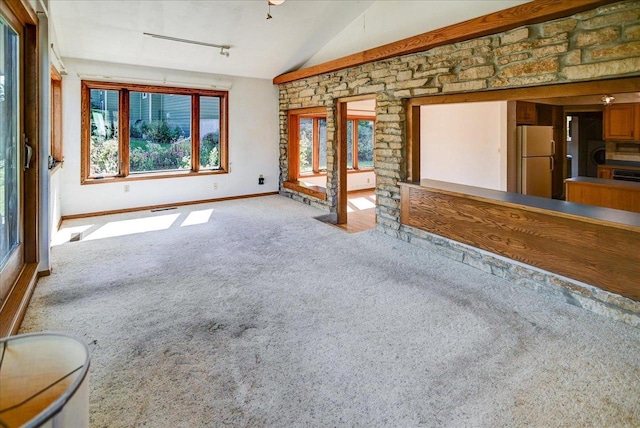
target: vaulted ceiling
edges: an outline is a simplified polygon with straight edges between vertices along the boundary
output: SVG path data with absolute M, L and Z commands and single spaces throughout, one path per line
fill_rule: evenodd
M 272 19 L 266 20 L 268 8 L 266 0 L 141 0 L 50 0 L 50 17 L 53 24 L 55 49 L 62 58 L 77 58 L 132 65 L 270 79 L 282 73 L 297 69 L 336 38 L 344 45 L 338 36 L 351 41 L 354 27 L 361 33 L 366 30 L 368 35 L 378 30 L 377 44 L 388 43 L 450 24 L 443 19 L 456 19 L 466 9 L 475 16 L 510 6 L 521 1 L 508 0 L 480 2 L 476 0 L 441 1 L 329 0 L 287 0 L 284 4 L 271 8 Z M 142 33 L 150 33 L 207 43 L 231 46 L 228 57 L 220 54 L 220 49 L 149 37 Z M 366 23 L 362 15 L 369 9 L 377 28 L 359 28 Z M 395 18 L 385 22 L 385 17 L 391 9 Z M 399 13 L 397 8 L 405 8 L 406 14 Z M 406 23 L 399 18 L 406 15 Z M 353 30 L 345 32 L 345 27 Z

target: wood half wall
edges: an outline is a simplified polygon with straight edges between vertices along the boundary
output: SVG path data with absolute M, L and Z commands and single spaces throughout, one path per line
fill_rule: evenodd
M 401 183 L 401 224 L 423 230 L 560 275 L 592 285 L 640 302 L 640 218 L 637 214 L 548 200 L 540 199 L 540 207 L 524 205 L 518 199 L 524 196 L 426 180 L 421 183 Z M 562 211 L 551 210 L 543 204 L 557 204 Z M 590 211 L 590 218 L 580 216 L 579 210 Z

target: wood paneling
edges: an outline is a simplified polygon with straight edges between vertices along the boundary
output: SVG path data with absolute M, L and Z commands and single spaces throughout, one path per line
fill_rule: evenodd
M 435 188 L 403 183 L 401 187 L 401 223 L 423 230 L 561 275 L 640 301 L 640 227 L 610 223 L 601 220 L 593 221 L 575 216 L 532 208 L 526 206 L 472 196 Z
M 567 16 L 612 2 L 608 0 L 576 0 L 568 1 L 546 0 L 536 0 L 527 3 L 442 28 L 337 59 L 303 69 L 283 74 L 272 79 L 274 84 L 281 84 L 372 62 L 394 57 L 428 50 L 435 47 L 501 32 L 522 26 L 538 23 Z

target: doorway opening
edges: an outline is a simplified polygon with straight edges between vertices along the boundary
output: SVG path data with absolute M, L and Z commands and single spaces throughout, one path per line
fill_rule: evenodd
M 567 171 L 566 178 L 580 177 L 578 176 L 598 178 L 598 165 L 604 165 L 606 161 L 606 146 L 603 137 L 603 115 L 602 111 L 571 111 L 566 113 L 567 133 L 566 137 L 567 151 Z
M 350 231 L 361 231 L 373 229 L 376 223 L 376 197 L 375 193 L 376 179 L 374 168 L 374 153 L 376 118 L 376 101 L 374 96 L 366 96 L 339 100 L 337 107 L 337 145 L 338 159 L 337 168 L 338 172 L 336 224 Z

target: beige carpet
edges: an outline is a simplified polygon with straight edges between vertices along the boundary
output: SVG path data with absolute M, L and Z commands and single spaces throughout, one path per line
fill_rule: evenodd
M 53 275 L 40 281 L 20 332 L 51 330 L 72 332 L 91 344 L 91 420 L 94 427 L 307 426 L 387 426 L 391 427 L 474 426 L 640 426 L 640 330 L 557 301 L 475 269 L 373 231 L 352 235 L 313 219 L 323 212 L 278 196 L 65 222 L 63 232 L 80 240 L 53 247 Z

